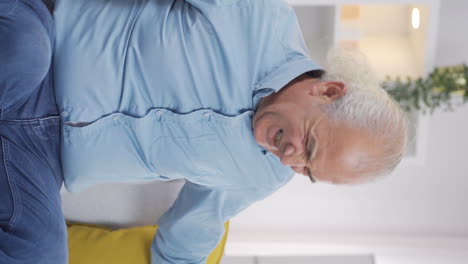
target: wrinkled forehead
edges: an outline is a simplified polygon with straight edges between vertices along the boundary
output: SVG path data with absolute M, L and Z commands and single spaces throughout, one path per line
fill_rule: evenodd
M 369 171 L 373 171 L 377 160 L 381 152 L 378 138 L 370 133 L 361 129 L 355 129 L 350 127 L 342 126 L 340 127 L 332 128 L 329 134 L 331 136 L 326 140 L 329 140 L 325 154 L 324 161 L 325 169 L 333 180 L 337 183 L 348 183 L 361 182 L 367 180 Z

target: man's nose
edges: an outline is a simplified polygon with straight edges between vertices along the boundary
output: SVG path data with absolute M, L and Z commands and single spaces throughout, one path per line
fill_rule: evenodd
M 285 149 L 281 154 L 280 152 L 280 159 L 281 163 L 287 166 L 296 167 L 300 167 L 305 165 L 305 163 L 303 159 L 300 154 L 301 154 L 299 149 L 292 144 L 288 144 Z

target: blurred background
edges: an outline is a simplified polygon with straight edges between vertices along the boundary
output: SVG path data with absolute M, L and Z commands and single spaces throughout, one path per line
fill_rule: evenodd
M 319 184 L 311 185 L 306 177 L 296 177 L 285 187 L 270 197 L 250 207 L 232 220 L 223 264 L 303 264 L 307 263 L 334 264 L 468 264 L 468 106 L 459 106 L 452 112 L 437 110 L 431 115 L 416 111 L 410 113 L 412 139 L 409 150 L 402 163 L 392 175 L 371 184 L 350 187 Z M 453 66 L 468 63 L 468 35 L 465 28 L 468 23 L 468 0 L 369 0 L 365 1 L 329 0 L 287 0 L 295 9 L 313 60 L 322 65 L 328 49 L 334 45 L 353 46 L 364 52 L 383 80 L 387 77 L 417 78 L 426 76 L 437 67 Z M 70 220 L 103 224 L 117 228 L 139 225 L 154 224 L 175 199 L 183 181 L 166 183 L 99 185 L 79 194 L 62 193 L 65 216 Z

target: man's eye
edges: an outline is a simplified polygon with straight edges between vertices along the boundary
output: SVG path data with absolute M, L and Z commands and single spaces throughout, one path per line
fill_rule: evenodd
M 316 143 L 315 139 L 313 137 L 310 139 L 309 148 L 309 158 L 311 158 L 311 156 L 314 152 L 315 147 Z
M 314 159 L 315 154 L 317 145 L 315 139 L 316 138 L 311 137 L 310 142 L 308 146 L 308 150 L 307 148 L 308 154 L 308 161 L 312 160 L 313 159 Z

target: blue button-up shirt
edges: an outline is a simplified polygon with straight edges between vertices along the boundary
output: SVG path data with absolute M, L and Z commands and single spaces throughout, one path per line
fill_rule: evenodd
M 277 91 L 302 73 L 318 69 L 310 60 L 293 10 L 281 0 L 116 0 L 100 1 L 78 0 L 58 0 L 56 6 L 55 17 L 57 32 L 54 63 L 56 96 L 63 119 L 62 157 L 65 186 L 70 191 L 78 191 L 95 183 L 115 181 L 170 180 L 183 178 L 187 180 L 175 203 L 159 220 L 159 228 L 152 245 L 152 263 L 203 263 L 223 234 L 223 223 L 253 203 L 266 197 L 288 182 L 294 174 L 293 170 L 281 164 L 278 158 L 257 144 L 252 131 L 252 117 L 260 98 Z

